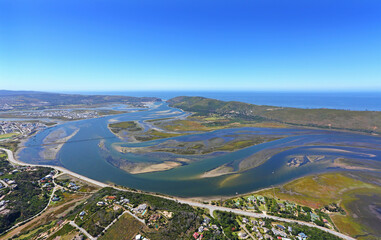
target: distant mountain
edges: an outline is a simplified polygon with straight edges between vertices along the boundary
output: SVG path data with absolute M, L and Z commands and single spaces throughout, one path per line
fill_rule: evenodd
M 193 97 L 179 96 L 166 101 L 170 104 L 170 106 L 179 108 L 185 111 L 193 112 L 200 115 L 208 115 L 215 114 L 229 118 L 238 118 L 248 120 L 269 121 L 278 122 L 300 126 L 306 126 L 323 128 L 342 129 L 369 132 L 376 132 L 381 133 L 381 111 L 354 111 L 330 109 L 305 109 L 284 107 L 264 106 L 232 101 L 227 102 L 203 97 Z
M 112 103 L 127 104 L 139 107 L 144 106 L 143 102 L 158 102 L 162 100 L 160 98 L 152 97 L 132 97 L 126 96 L 104 95 L 90 95 L 70 94 L 50 93 L 46 92 L 28 91 L 16 91 L 0 90 L 0 110 L 30 109 L 42 109 L 46 108 L 63 106 L 72 105 L 83 105 L 87 106 L 99 104 L 108 104 Z
M 6 96 L 15 95 L 32 94 L 47 94 L 49 93 L 34 91 L 21 91 L 5 90 L 0 90 L 0 96 Z

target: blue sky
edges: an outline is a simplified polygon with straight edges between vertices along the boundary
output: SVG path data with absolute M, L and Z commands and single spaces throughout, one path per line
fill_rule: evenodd
M 340 1 L 330 0 L 273 1 L 269 0 L 212 1 L 200 0 L 185 1 L 179 0 L 153 1 L 135 0 L 127 1 L 105 0 L 101 1 L 93 0 L 30 1 L 0 0 L 0 89 L 60 91 L 122 91 L 145 90 L 186 90 L 305 91 L 357 91 L 362 90 L 381 91 L 381 0 Z

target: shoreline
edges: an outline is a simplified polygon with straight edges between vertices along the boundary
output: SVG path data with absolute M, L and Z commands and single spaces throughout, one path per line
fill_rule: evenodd
M 44 167 L 52 168 L 77 178 L 86 182 L 88 182 L 103 188 L 104 187 L 110 187 L 120 191 L 125 191 L 144 194 L 148 194 L 154 196 L 163 198 L 185 204 L 195 207 L 205 208 L 209 210 L 212 216 L 214 211 L 219 211 L 232 212 L 236 214 L 241 215 L 258 218 L 269 218 L 280 221 L 287 222 L 293 222 L 302 225 L 319 229 L 332 234 L 341 238 L 349 240 L 354 240 L 354 238 L 339 232 L 313 224 L 313 223 L 290 219 L 269 215 L 262 213 L 257 213 L 223 207 L 202 203 L 200 201 L 202 198 L 197 199 L 197 197 L 192 198 L 188 198 L 174 197 L 165 195 L 158 193 L 153 193 L 149 192 L 139 191 L 138 192 L 103 183 L 98 181 L 81 175 L 73 172 L 62 167 L 46 165 L 30 164 L 22 162 L 16 159 L 15 158 L 12 151 L 4 148 L 0 148 L 0 150 L 6 152 L 8 156 L 8 161 L 14 164 L 23 166 Z M 217 195 L 212 198 L 216 199 Z M 228 198 L 231 196 L 226 196 L 224 197 Z
M 103 183 L 98 181 L 84 176 L 73 172 L 63 167 L 49 165 L 31 164 L 22 162 L 16 159 L 12 151 L 8 149 L 2 148 L 0 148 L 0 150 L 6 152 L 8 156 L 8 161 L 16 165 L 24 166 L 41 167 L 52 168 L 61 172 L 64 173 L 71 175 L 80 179 L 81 180 L 88 182 L 101 187 L 110 187 L 111 185 Z

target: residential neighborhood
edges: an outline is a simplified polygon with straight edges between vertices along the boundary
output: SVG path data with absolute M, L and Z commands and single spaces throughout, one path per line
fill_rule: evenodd
M 0 135 L 14 133 L 22 134 L 23 135 L 27 135 L 40 129 L 42 129 L 46 127 L 46 125 L 42 123 L 37 122 L 33 122 L 13 121 L 0 121 Z
M 92 110 L 68 110 L 64 109 L 66 110 L 49 110 L 29 111 L 11 112 L 7 112 L 7 117 L 28 118 L 50 118 L 57 119 L 72 120 L 85 119 L 92 118 L 100 116 L 99 115 L 98 111 Z
M 302 206 L 292 202 L 266 196 L 256 195 L 248 195 L 227 200 L 222 203 L 222 206 L 250 211 L 258 213 L 265 213 L 269 215 L 277 216 L 287 218 L 309 222 L 331 229 L 335 229 L 331 219 L 328 214 L 335 211 L 341 212 L 335 208 L 340 208 L 335 204 L 323 208 L 317 209 L 311 209 L 310 207 Z M 211 203 L 213 204 L 220 205 L 219 201 L 215 201 Z M 345 211 L 340 213 L 345 214 Z

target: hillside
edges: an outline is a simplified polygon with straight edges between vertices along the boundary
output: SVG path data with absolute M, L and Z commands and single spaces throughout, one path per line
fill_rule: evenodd
M 354 111 L 330 109 L 305 109 L 284 107 L 264 106 L 232 101 L 227 102 L 218 100 L 201 97 L 188 97 L 180 96 L 168 100 L 169 105 L 183 110 L 196 113 L 198 115 L 211 115 L 216 114 L 228 118 L 238 118 L 247 120 L 266 121 L 285 123 L 293 125 L 306 126 L 325 128 L 353 130 L 367 132 L 381 132 L 381 112 L 377 111 Z

